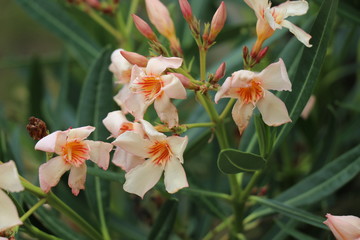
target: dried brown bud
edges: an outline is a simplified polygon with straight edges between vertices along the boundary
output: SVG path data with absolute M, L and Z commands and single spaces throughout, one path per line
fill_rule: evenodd
M 44 121 L 42 121 L 42 120 L 32 116 L 32 117 L 29 118 L 29 122 L 26 127 L 29 134 L 34 140 L 39 140 L 48 135 L 47 131 L 47 127 Z

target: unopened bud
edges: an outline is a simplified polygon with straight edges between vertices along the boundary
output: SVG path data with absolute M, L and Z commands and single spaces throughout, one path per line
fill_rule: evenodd
M 148 59 L 146 57 L 134 52 L 122 51 L 120 51 L 121 55 L 129 62 L 134 65 L 136 65 L 140 67 L 146 67 L 147 65 Z
M 243 49 L 243 56 L 244 60 L 248 58 L 249 50 L 247 46 L 244 46 Z
M 215 13 L 213 17 L 211 23 L 211 27 L 208 42 L 211 43 L 213 42 L 222 29 L 225 23 L 227 16 L 226 7 L 224 2 L 221 2 L 221 3 L 219 7 Z
M 100 4 L 99 0 L 86 0 L 86 3 L 90 6 L 94 8 L 99 9 L 100 8 Z
M 178 73 L 175 73 L 169 72 L 166 74 L 172 74 L 178 78 L 181 82 L 182 84 L 185 88 L 189 88 L 191 85 L 191 81 L 186 77 L 182 74 Z
M 212 83 L 216 83 L 221 79 L 224 77 L 226 68 L 226 64 L 227 63 L 223 62 L 216 71 L 212 81 Z
M 188 1 L 186 0 L 179 0 L 180 7 L 183 15 L 185 19 L 188 23 L 192 22 L 193 16 L 191 7 Z
M 153 41 L 157 41 L 157 38 L 155 34 L 149 25 L 142 19 L 136 15 L 134 14 L 132 14 L 133 19 L 136 27 L 142 35 L 149 39 L 149 40 Z
M 27 131 L 28 131 L 30 136 L 35 140 L 39 140 L 48 135 L 47 128 L 45 122 L 38 118 L 32 116 L 32 117 L 29 118 L 29 122 L 26 127 Z
M 256 62 L 259 63 L 265 56 L 269 48 L 270 47 L 266 47 L 262 49 L 261 49 L 259 53 L 257 54 L 256 58 Z

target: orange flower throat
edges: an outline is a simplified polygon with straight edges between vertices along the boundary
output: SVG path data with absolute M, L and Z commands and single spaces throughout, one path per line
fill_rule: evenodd
M 259 99 L 263 97 L 263 89 L 260 82 L 259 82 L 255 80 L 251 80 L 247 85 L 247 86 L 242 88 L 238 88 L 237 92 L 240 97 L 244 103 L 254 103 L 258 101 Z
M 171 149 L 166 141 L 156 141 L 149 149 L 150 159 L 156 164 L 164 164 L 169 160 L 172 155 Z
M 151 75 L 143 77 L 141 79 L 137 84 L 138 86 L 136 91 L 142 93 L 145 97 L 146 100 L 151 100 L 159 94 L 162 90 L 163 83 L 160 77 Z
M 62 148 L 62 154 L 61 154 L 66 163 L 70 164 L 76 167 L 78 167 L 83 164 L 86 160 L 90 158 L 88 146 L 82 141 L 74 140 L 75 141 L 70 141 L 65 144 Z

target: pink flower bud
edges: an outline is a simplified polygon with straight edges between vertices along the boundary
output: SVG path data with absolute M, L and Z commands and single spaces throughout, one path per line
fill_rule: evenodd
M 173 22 L 171 18 L 168 10 L 164 4 L 163 4 L 158 0 L 145 0 L 147 12 L 150 20 L 151 22 L 162 35 L 169 39 L 173 38 L 175 35 L 175 30 Z
M 187 22 L 191 22 L 193 17 L 192 12 L 191 6 L 190 5 L 188 1 L 186 0 L 179 0 L 180 7 L 183 15 L 185 19 Z
M 219 7 L 215 13 L 212 19 L 210 33 L 209 37 L 208 42 L 211 43 L 215 40 L 216 37 L 222 29 L 225 23 L 227 16 L 226 7 L 224 2 L 221 2 L 220 6 Z
M 262 49 L 261 49 L 259 53 L 257 54 L 256 58 L 256 62 L 259 63 L 265 56 L 269 48 L 270 47 L 266 47 Z
M 176 76 L 181 82 L 182 84 L 185 88 L 189 88 L 191 84 L 190 80 L 182 74 L 178 73 L 167 72 L 167 74 L 172 74 Z
M 215 73 L 214 77 L 212 82 L 215 83 L 219 81 L 220 79 L 224 77 L 226 68 L 226 64 L 224 61 L 219 67 Z
M 338 240 L 353 240 L 360 239 L 360 218 L 354 216 L 348 215 L 350 216 L 334 216 L 330 214 L 326 214 L 327 220 L 323 223 L 328 226 L 336 238 Z
M 120 51 L 121 55 L 129 62 L 134 65 L 136 65 L 140 67 L 146 67 L 148 62 L 148 59 L 146 57 L 134 52 L 122 51 Z
M 142 35 L 149 39 L 149 40 L 153 41 L 157 41 L 157 38 L 155 34 L 149 25 L 142 19 L 136 15 L 134 14 L 132 14 L 133 19 L 136 27 Z

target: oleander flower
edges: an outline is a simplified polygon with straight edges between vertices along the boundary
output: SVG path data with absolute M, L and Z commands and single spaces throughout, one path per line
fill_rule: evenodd
M 294 34 L 296 38 L 306 46 L 309 47 L 313 46 L 309 43 L 311 36 L 301 29 L 286 19 L 287 17 L 292 16 L 298 16 L 303 15 L 307 12 L 309 7 L 308 2 L 304 0 L 292 1 L 287 1 L 275 7 L 271 7 L 271 3 L 267 0 L 244 0 L 254 11 L 258 19 L 257 23 L 256 28 L 258 39 L 254 47 L 258 53 L 263 42 L 273 34 L 276 29 L 280 29 L 283 27 L 288 28 L 290 32 Z
M 108 113 L 107 117 L 103 120 L 104 127 L 105 126 L 111 134 L 110 138 L 111 137 L 116 138 L 122 134 L 128 131 L 133 131 L 139 134 L 144 138 L 144 134 L 141 123 L 132 122 L 128 121 L 124 115 L 121 111 L 114 111 L 109 113 Z M 114 164 L 120 167 L 127 172 L 131 169 L 144 162 L 144 159 L 142 158 L 127 152 L 120 147 L 116 146 L 116 148 L 112 160 Z
M 125 174 L 126 181 L 123 187 L 125 191 L 135 194 L 143 198 L 144 194 L 158 182 L 164 172 L 164 178 L 166 190 L 170 193 L 174 193 L 183 188 L 188 186 L 186 175 L 182 165 L 183 161 L 183 153 L 186 147 L 188 141 L 188 137 L 171 136 L 169 137 L 155 130 L 153 126 L 145 120 L 141 120 L 147 138 L 143 138 L 140 134 L 132 131 L 128 131 L 120 135 L 113 143 L 113 144 L 122 148 L 126 151 L 130 153 L 146 159 L 143 163 L 130 170 L 130 171 Z
M 18 192 L 24 190 L 24 189 L 20 181 L 18 173 L 14 161 L 10 161 L 0 165 L 0 233 L 8 229 L 23 224 L 19 217 L 16 206 L 9 197 L 4 191 L 14 192 Z
M 176 107 L 171 103 L 170 98 L 181 99 L 186 99 L 186 91 L 180 80 L 173 74 L 169 74 L 161 75 L 168 68 L 180 68 L 183 59 L 175 57 L 171 57 L 169 58 L 160 56 L 158 57 L 154 57 L 149 60 L 145 69 L 141 68 L 134 64 L 131 75 L 130 89 L 134 94 L 130 95 L 125 101 L 126 107 L 133 116 L 138 120 L 142 119 L 147 108 L 154 102 L 155 109 L 161 121 L 165 123 L 170 127 L 178 125 L 178 115 Z
M 86 179 L 86 171 L 87 167 L 85 161 L 89 159 L 105 170 L 109 167 L 109 152 L 112 150 L 113 146 L 109 143 L 98 141 L 85 140 L 95 129 L 95 127 L 87 126 L 78 128 L 70 129 L 63 131 L 57 131 L 50 134 L 43 138 L 35 144 L 35 149 L 47 152 L 52 152 L 58 155 L 40 166 L 39 171 L 40 186 L 43 191 L 47 192 L 58 183 L 61 177 L 66 171 L 70 170 L 68 184 L 74 195 L 78 195 L 80 190 L 85 188 L 84 184 Z
M 360 218 L 351 215 L 345 216 L 334 216 L 330 214 L 326 214 L 327 220 L 323 222 L 328 226 L 336 238 L 338 240 L 360 240 Z
M 255 107 L 258 107 L 259 110 L 265 123 L 270 126 L 278 126 L 291 121 L 285 105 L 281 100 L 268 90 L 287 91 L 291 91 L 291 83 L 288 76 L 284 62 L 280 58 L 279 61 L 268 66 L 264 70 L 259 73 L 252 72 L 247 70 L 241 70 L 233 73 L 232 76 L 227 78 L 215 96 L 215 100 L 216 104 L 221 98 L 236 98 L 238 99 L 233 108 L 232 113 L 233 118 L 238 127 L 241 134 L 247 126 L 250 118 Z

